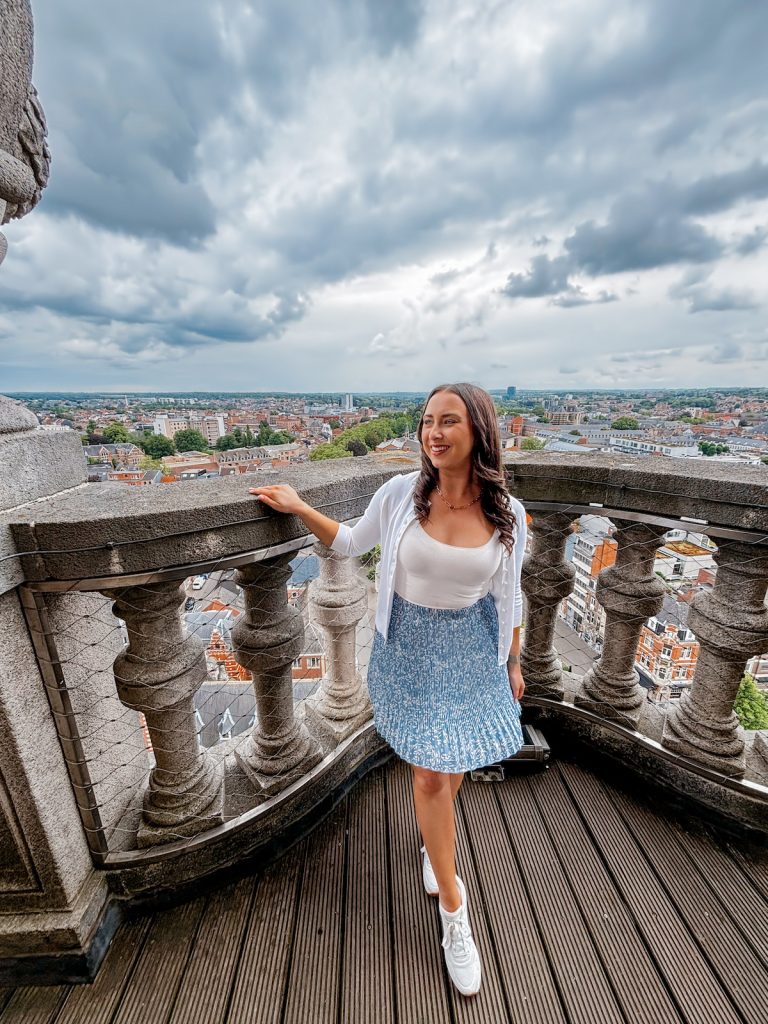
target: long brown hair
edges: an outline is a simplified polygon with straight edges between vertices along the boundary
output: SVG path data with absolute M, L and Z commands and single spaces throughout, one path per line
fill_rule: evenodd
M 421 442 L 424 413 L 432 395 L 442 391 L 448 391 L 460 397 L 467 408 L 473 435 L 472 462 L 474 475 L 481 487 L 480 505 L 486 517 L 499 531 L 501 540 L 510 554 L 515 543 L 514 530 L 517 518 L 506 502 L 507 489 L 503 468 L 501 441 L 495 406 L 489 393 L 478 386 L 468 383 L 439 384 L 430 392 L 424 404 L 417 429 L 417 439 Z M 420 523 L 427 519 L 429 508 L 428 499 L 439 480 L 439 475 L 422 444 L 421 459 L 421 471 L 414 490 L 414 507 Z

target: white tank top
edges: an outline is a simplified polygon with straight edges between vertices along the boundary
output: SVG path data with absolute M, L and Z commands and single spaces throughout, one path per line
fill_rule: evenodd
M 438 541 L 428 534 L 418 520 L 414 519 L 404 532 L 398 548 L 394 587 L 395 592 L 409 602 L 432 608 L 455 609 L 470 605 L 485 595 L 490 590 L 490 583 L 501 558 L 502 552 L 498 529 L 484 545 L 472 547 L 459 547 Z

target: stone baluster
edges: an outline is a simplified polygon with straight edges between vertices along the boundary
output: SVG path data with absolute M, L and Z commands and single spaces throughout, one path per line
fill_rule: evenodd
M 558 607 L 563 599 L 573 591 L 575 569 L 565 560 L 565 543 L 572 529 L 574 516 L 566 513 L 537 510 L 531 512 L 531 551 L 524 561 L 522 568 L 522 588 L 527 599 L 527 613 L 521 657 L 521 670 L 526 683 L 526 695 L 562 700 L 564 695 L 561 664 L 554 646 L 555 627 Z
M 114 601 L 113 612 L 125 621 L 129 640 L 128 647 L 116 657 L 114 668 L 118 694 L 122 704 L 144 714 L 156 762 L 144 795 L 142 820 L 137 839 L 140 847 L 150 846 L 197 834 L 219 824 L 223 819 L 223 766 L 214 762 L 208 753 L 199 749 L 195 720 L 194 695 L 206 677 L 206 665 L 203 644 L 196 637 L 184 634 L 178 610 L 185 597 L 179 580 L 103 592 Z
M 235 577 L 244 592 L 245 613 L 232 631 L 234 651 L 238 662 L 252 673 L 257 713 L 253 728 L 235 752 L 238 763 L 259 794 L 266 796 L 275 794 L 303 775 L 323 757 L 321 748 L 295 716 L 292 673 L 293 662 L 302 652 L 304 631 L 301 613 L 288 603 L 286 584 L 292 572 L 288 564 L 293 555 L 287 554 L 251 564 L 239 570 Z
M 641 523 L 625 523 L 618 526 L 616 564 L 601 571 L 597 579 L 596 596 L 606 613 L 604 645 L 599 659 L 587 672 L 574 699 L 574 704 L 589 709 L 602 717 L 636 729 L 646 696 L 634 666 L 643 625 L 652 616 L 661 610 L 665 587 L 654 571 L 655 556 L 666 532 L 665 528 Z
M 353 561 L 319 542 L 312 547 L 320 562 L 320 577 L 312 581 L 309 588 L 313 622 L 322 628 L 327 641 L 328 663 L 327 671 L 316 693 L 307 698 L 304 705 L 304 713 L 314 732 L 335 746 L 371 718 L 371 708 L 367 688 L 358 671 L 356 661 L 356 628 L 367 609 L 367 592 L 353 573 Z
M 714 588 L 710 594 L 698 593 L 689 608 L 688 624 L 701 646 L 691 687 L 665 720 L 662 742 L 665 747 L 731 776 L 742 777 L 746 769 L 745 743 L 732 707 L 749 659 L 764 652 L 768 647 L 768 608 L 764 605 L 768 584 L 768 552 L 765 548 L 734 541 L 722 541 L 714 557 L 717 567 Z

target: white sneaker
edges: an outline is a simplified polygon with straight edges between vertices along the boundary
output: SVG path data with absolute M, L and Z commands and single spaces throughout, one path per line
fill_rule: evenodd
M 457 883 L 462 903 L 460 907 L 454 914 L 446 911 L 439 905 L 443 931 L 442 945 L 449 976 L 461 994 L 467 996 L 478 993 L 481 982 L 481 964 L 479 954 L 471 934 L 468 911 L 466 891 L 462 881 L 457 877 Z
M 421 852 L 423 856 L 422 867 L 422 872 L 424 887 L 426 891 L 429 895 L 438 895 L 439 889 L 429 857 L 425 846 L 421 846 Z

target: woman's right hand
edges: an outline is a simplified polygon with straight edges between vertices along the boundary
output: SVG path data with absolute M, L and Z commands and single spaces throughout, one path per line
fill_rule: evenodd
M 249 489 L 249 493 L 256 495 L 258 499 L 278 512 L 298 515 L 307 507 L 293 487 L 287 484 L 274 484 Z

